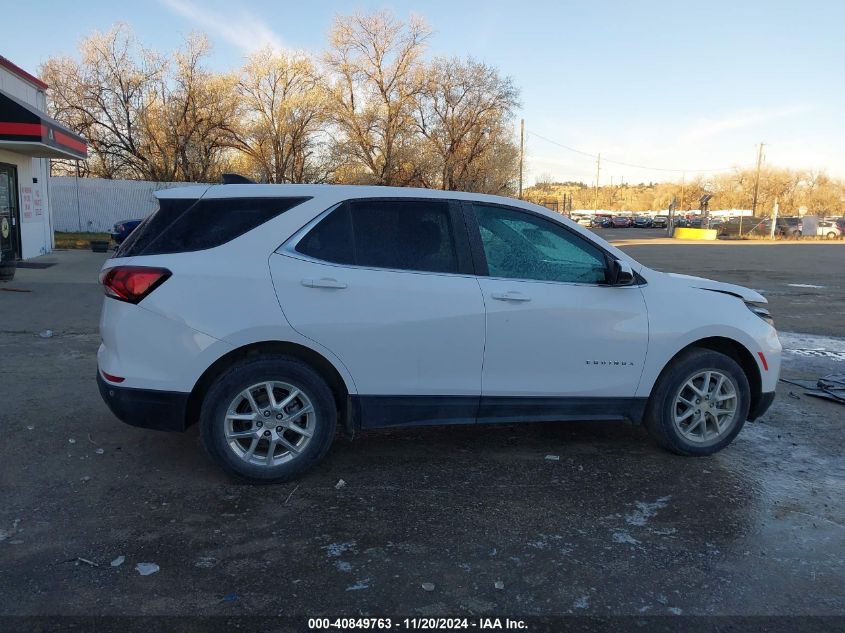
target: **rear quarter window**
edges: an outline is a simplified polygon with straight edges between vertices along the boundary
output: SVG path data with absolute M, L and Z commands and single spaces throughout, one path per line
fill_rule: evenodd
M 219 246 L 230 241 L 310 199 L 305 197 L 275 197 L 269 198 L 165 199 L 160 200 L 159 208 L 136 229 L 118 251 L 117 257 L 178 253 L 203 250 Z

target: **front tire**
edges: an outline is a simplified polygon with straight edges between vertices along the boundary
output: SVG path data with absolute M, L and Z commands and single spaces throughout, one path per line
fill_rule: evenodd
M 324 457 L 335 435 L 337 411 L 332 393 L 325 380 L 307 364 L 290 357 L 259 356 L 236 364 L 218 377 L 205 396 L 201 409 L 200 424 L 203 444 L 211 459 L 233 478 L 250 483 L 275 483 L 293 480 L 314 467 Z
M 748 415 L 750 404 L 750 387 L 742 368 L 730 357 L 707 349 L 693 348 L 677 358 L 666 368 L 658 379 L 646 409 L 645 423 L 653 438 L 664 448 L 678 455 L 701 456 L 714 454 L 729 444 L 741 430 Z

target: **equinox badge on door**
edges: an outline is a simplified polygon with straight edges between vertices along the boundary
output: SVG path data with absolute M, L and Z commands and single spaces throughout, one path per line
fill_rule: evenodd
M 620 361 L 616 360 L 612 361 L 598 360 L 585 360 L 586 365 L 618 366 L 629 366 L 633 367 L 634 363 L 630 361 Z

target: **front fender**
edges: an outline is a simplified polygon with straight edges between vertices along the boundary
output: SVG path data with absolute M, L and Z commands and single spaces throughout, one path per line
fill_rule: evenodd
M 775 329 L 751 312 L 740 299 L 727 295 L 694 288 L 685 289 L 675 288 L 658 289 L 647 286 L 643 290 L 649 314 L 649 344 L 641 378 L 637 391 L 637 397 L 648 397 L 659 375 L 670 361 L 682 350 L 701 340 L 716 337 L 736 342 L 749 352 L 754 361 L 760 375 L 762 391 L 769 392 L 775 390 L 780 371 L 781 346 Z

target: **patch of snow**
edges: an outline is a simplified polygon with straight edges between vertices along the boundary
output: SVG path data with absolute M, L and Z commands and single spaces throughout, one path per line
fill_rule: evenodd
M 635 539 L 631 535 L 626 532 L 622 531 L 618 531 L 613 534 L 612 538 L 615 543 L 635 545 L 641 542 Z
M 142 562 L 137 564 L 135 568 L 138 573 L 143 576 L 147 576 L 158 572 L 160 569 L 159 565 L 152 563 L 148 563 Z
M 845 352 L 845 338 L 827 337 L 808 334 L 781 331 L 777 333 L 781 343 L 785 351 L 792 350 L 806 350 L 810 349 L 825 350 L 835 352 Z
M 672 496 L 666 496 L 658 499 L 654 502 L 650 503 L 639 501 L 635 501 L 636 510 L 625 517 L 627 523 L 631 525 L 640 526 L 646 525 L 649 519 L 656 515 L 657 510 L 664 508 Z
M 327 557 L 338 557 L 347 552 L 352 550 L 355 546 L 355 540 L 343 543 L 333 543 L 323 547 L 321 547 L 327 551 Z
M 194 564 L 195 567 L 202 568 L 210 568 L 214 567 L 217 563 L 217 559 L 213 557 L 200 557 Z
M 354 591 L 361 590 L 369 588 L 371 582 L 371 578 L 367 578 L 356 580 L 356 583 L 346 588 L 345 591 Z
M 822 285 L 796 283 L 786 284 L 791 287 L 801 288 L 805 288 L 822 289 L 826 287 Z

